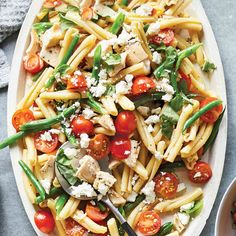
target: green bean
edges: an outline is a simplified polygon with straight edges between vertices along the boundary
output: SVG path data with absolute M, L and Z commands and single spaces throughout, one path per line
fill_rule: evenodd
M 64 133 L 66 136 L 68 140 L 73 146 L 77 146 L 78 144 L 78 142 L 74 134 L 70 133 L 68 133 L 66 128 L 65 125 L 62 124 L 62 126 Z
M 62 66 L 62 65 L 67 63 L 75 48 L 78 43 L 78 42 L 80 38 L 79 34 L 76 34 L 73 39 L 67 51 L 66 52 L 66 53 L 59 64 L 55 70 L 55 71 L 51 77 L 49 79 L 45 85 L 46 88 L 50 88 L 53 84 L 55 81 L 55 75 L 58 71 L 57 70 L 58 67 Z
M 214 100 L 203 107 L 191 117 L 185 122 L 182 132 L 183 132 L 187 129 L 199 118 L 205 113 L 215 107 L 223 103 L 221 102 L 223 101 L 218 100 Z
M 20 129 L 23 131 L 28 131 L 33 132 L 36 130 L 38 131 L 48 129 L 52 126 L 62 121 L 66 118 L 70 117 L 73 113 L 74 114 L 77 109 L 78 108 L 74 105 L 71 106 L 63 111 L 63 112 L 55 117 L 46 119 L 32 121 L 21 126 Z
M 156 236 L 164 236 L 170 233 L 173 228 L 173 223 L 171 222 L 166 222 L 166 223 L 162 225 L 159 231 Z
M 57 200 L 55 206 L 57 215 L 59 215 L 59 214 L 68 200 L 69 199 L 69 195 L 67 193 L 63 193 Z
M 35 82 L 37 81 L 44 71 L 45 70 L 42 70 L 40 71 L 34 75 L 32 77 L 32 81 Z
M 168 163 L 168 162 L 161 165 L 160 167 L 160 171 L 172 171 L 176 168 L 180 168 L 185 167 L 185 165 L 183 161 L 176 161 L 178 162 Z
M 98 45 L 95 50 L 94 55 L 93 63 L 92 78 L 96 78 L 95 79 L 98 83 L 99 78 L 99 74 L 101 67 L 101 61 L 102 49 L 101 45 Z
M 214 127 L 211 133 L 211 134 L 208 139 L 204 146 L 204 154 L 214 142 L 217 136 L 219 129 L 221 123 L 224 115 L 225 109 L 224 110 L 221 114 L 217 120 L 214 125 Z
M 180 91 L 178 91 L 177 78 L 177 73 L 173 71 L 172 70 L 170 77 L 170 83 L 173 88 L 176 94 L 177 93 Z
M 21 131 L 7 138 L 0 143 L 0 150 L 10 145 L 15 143 L 16 141 L 22 138 L 26 135 L 27 135 L 27 132 L 25 132 Z
M 125 19 L 125 15 L 123 13 L 119 13 L 114 22 L 112 26 L 111 27 L 110 32 L 113 34 L 117 35 L 119 32 Z
M 125 207 L 119 207 L 118 209 L 121 214 L 124 218 L 126 218 L 126 214 L 124 208 Z
M 106 206 L 102 203 L 101 202 L 97 202 L 97 205 L 101 212 L 106 212 L 107 210 Z
M 145 104 L 149 102 L 151 102 L 161 100 L 162 96 L 163 96 L 166 94 L 162 92 L 157 92 L 155 93 L 149 94 L 145 94 L 138 97 L 138 99 L 137 99 L 134 101 L 133 101 L 136 108 Z
M 57 188 L 58 187 L 52 187 L 49 193 L 50 194 L 46 194 L 46 199 L 49 198 L 55 197 L 56 196 L 62 193 L 63 193 L 63 189 L 61 187 Z M 38 204 L 44 201 L 44 200 L 41 196 L 37 196 L 35 200 L 35 204 Z
M 20 159 L 19 164 L 23 170 L 25 174 L 26 174 L 30 181 L 34 186 L 43 200 L 45 200 L 46 196 L 46 193 L 44 189 L 38 180 L 34 175 L 33 173 L 27 165 L 21 160 Z
M 128 0 L 121 0 L 121 1 L 120 5 L 123 6 L 127 6 L 128 4 Z
M 176 71 L 178 71 L 178 69 L 179 69 L 182 62 L 184 58 L 188 57 L 195 53 L 199 47 L 203 45 L 202 43 L 197 43 L 199 44 L 195 44 L 183 50 L 178 53 L 178 58 L 176 64 Z
M 145 198 L 145 197 L 144 195 L 140 195 L 136 198 L 135 202 L 131 203 L 126 203 L 123 208 L 124 208 L 124 209 L 126 216 L 128 216 L 134 208 L 140 204 Z

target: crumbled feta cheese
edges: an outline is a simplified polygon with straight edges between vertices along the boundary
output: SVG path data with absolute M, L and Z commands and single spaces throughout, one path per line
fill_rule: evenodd
M 170 94 L 166 94 L 162 96 L 162 100 L 168 102 L 170 102 L 173 97 L 174 96 Z
M 197 178 L 202 176 L 201 172 L 197 172 L 193 177 L 193 178 Z
M 190 220 L 190 216 L 188 214 L 184 213 L 182 213 L 178 212 L 177 215 L 182 225 L 187 225 L 188 224 Z
M 101 97 L 106 91 L 106 87 L 104 83 L 100 82 L 99 82 L 97 86 L 94 86 L 90 88 L 90 92 L 92 93 L 94 97 Z
M 166 94 L 162 96 L 162 100 L 169 102 L 172 98 L 174 93 L 174 89 L 173 88 L 169 83 L 170 83 L 169 79 L 165 78 L 163 78 L 163 79 L 157 82 L 157 87 L 156 85 L 157 91 L 165 92 Z
M 53 139 L 50 132 L 48 131 L 46 131 L 40 135 L 40 139 L 43 141 L 48 141 L 49 142 L 53 141 Z
M 134 186 L 139 177 L 139 175 L 135 174 L 132 178 L 131 184 L 133 185 L 131 186 Z
M 131 146 L 130 155 L 124 160 L 125 164 L 132 168 L 133 167 L 135 166 L 137 161 L 140 149 L 140 147 L 137 141 L 135 140 L 131 140 Z
M 90 139 L 88 135 L 89 134 L 83 133 L 80 135 L 80 144 L 81 148 L 87 148 L 89 145 Z
M 154 22 L 156 23 L 151 23 L 148 28 L 147 33 L 148 35 L 152 36 L 158 34 L 160 30 L 160 22 Z
M 74 72 L 74 76 L 75 75 L 81 76 L 82 74 L 80 70 L 78 70 Z
M 186 189 L 186 185 L 183 183 L 179 183 L 177 188 L 177 192 L 180 192 Z
M 150 124 L 149 126 L 148 124 L 147 130 L 150 134 L 151 133 L 154 131 L 154 127 Z
M 94 115 L 95 117 L 95 114 L 93 110 L 89 108 L 86 107 L 82 112 L 82 116 L 83 115 L 85 119 L 91 119 Z
M 130 74 L 128 74 L 125 76 L 125 80 L 118 82 L 115 87 L 116 89 L 116 95 L 119 95 L 128 94 L 131 89 L 133 84 L 132 79 L 133 81 L 134 76 Z
M 146 195 L 145 201 L 149 204 L 154 202 L 156 197 L 155 190 L 154 192 L 155 186 L 155 182 L 153 181 L 149 181 L 144 187 L 141 192 L 142 193 L 145 195 Z
M 159 108 L 152 109 L 151 112 L 153 114 L 159 115 L 161 111 L 161 107 L 157 107 Z
M 194 202 L 194 201 L 191 202 L 181 206 L 180 208 L 180 212 L 181 212 L 192 209 L 193 208 L 195 203 Z
M 150 109 L 149 107 L 143 106 L 139 106 L 137 109 L 140 114 L 145 117 L 147 117 L 149 115 Z
M 45 190 L 45 191 L 48 195 L 51 187 L 51 181 L 50 181 L 47 179 L 44 179 L 40 180 L 40 182 L 41 184 Z
M 151 124 L 155 124 L 159 122 L 160 120 L 159 116 L 157 115 L 153 115 L 149 116 L 145 121 L 144 120 L 145 124 L 150 125 Z
M 70 159 L 71 159 L 75 158 L 78 154 L 78 150 L 75 148 L 65 148 L 64 150 L 64 154 Z
M 163 155 L 158 151 L 155 151 L 154 156 L 157 160 L 162 160 L 163 159 Z
M 135 202 L 136 198 L 138 195 L 136 192 L 132 191 L 128 196 L 127 201 L 130 202 Z
M 93 197 L 97 196 L 96 192 L 95 191 L 91 185 L 85 182 L 83 182 L 83 183 L 77 186 L 72 186 L 70 187 L 71 191 L 71 194 L 79 198 L 79 197 L 84 196 L 89 197 Z
M 102 80 L 106 80 L 107 78 L 107 71 L 105 69 L 101 69 L 98 75 L 101 81 Z
M 56 129 L 52 129 L 48 131 L 52 134 L 60 134 L 60 130 Z
M 156 51 L 153 53 L 153 62 L 157 64 L 160 64 L 162 62 L 162 58 L 161 54 Z
M 126 82 L 128 83 L 132 83 L 132 81 L 134 77 L 132 74 L 127 74 L 125 77 Z
M 144 4 L 142 5 L 136 9 L 135 13 L 136 11 L 136 15 L 137 14 L 141 16 L 148 16 L 152 15 L 153 9 L 152 7 L 146 4 Z

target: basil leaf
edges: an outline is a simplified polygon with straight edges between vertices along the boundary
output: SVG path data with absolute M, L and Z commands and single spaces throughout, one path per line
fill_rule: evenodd
M 37 23 L 33 24 L 33 28 L 37 33 L 39 35 L 43 34 L 47 30 L 53 26 L 53 24 L 49 22 L 39 22 L 41 23 Z
M 187 214 L 188 214 L 192 217 L 195 217 L 200 214 L 200 213 L 202 209 L 204 204 L 202 199 L 200 200 L 195 202 L 194 207 L 189 210 L 187 210 L 183 211 Z
M 202 68 L 203 71 L 206 72 L 210 72 L 216 69 L 217 68 L 214 63 L 212 63 L 206 60 L 203 65 Z
M 121 56 L 118 54 L 111 54 L 106 58 L 105 63 L 110 66 L 113 65 L 117 65 L 121 63 Z
M 183 107 L 183 98 L 180 94 L 176 94 L 176 95 L 170 102 L 170 104 L 169 104 L 172 109 L 177 112 Z

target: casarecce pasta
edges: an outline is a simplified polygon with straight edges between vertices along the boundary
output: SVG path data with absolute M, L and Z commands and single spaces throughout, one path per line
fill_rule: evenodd
M 11 121 L 17 133 L 0 143 L 0 150 L 22 138 L 23 156 L 19 163 L 23 170 L 23 182 L 30 201 L 37 210 L 34 222 L 43 233 L 54 232 L 58 235 L 124 235 L 121 224 L 100 200 L 103 196 L 108 195 L 113 203 L 120 211 L 134 230 L 142 235 L 155 235 L 159 232 L 166 232 L 160 235 L 181 235 L 188 226 L 191 220 L 199 214 L 203 206 L 204 199 L 202 187 L 193 187 L 178 178 L 180 171 L 186 171 L 191 182 L 203 185 L 211 179 L 212 171 L 208 163 L 199 160 L 214 141 L 223 115 L 223 105 L 221 99 L 205 83 L 206 78 L 202 73 L 214 73 L 215 65 L 208 60 L 201 40 L 203 27 L 200 21 L 187 13 L 185 8 L 192 2 L 188 0 L 88 0 L 67 0 L 61 1 L 45 0 L 43 5 L 32 27 L 30 44 L 26 51 L 23 63 L 31 85 L 17 106 Z M 55 175 L 55 165 L 74 191 L 74 195 L 70 196 L 64 191 Z M 110 173 L 102 171 L 98 161 L 108 157 Z M 95 200 L 78 200 L 75 196 L 95 197 Z M 68 141 L 73 144 L 73 148 L 59 148 Z M 43 215 L 46 222 L 38 222 Z

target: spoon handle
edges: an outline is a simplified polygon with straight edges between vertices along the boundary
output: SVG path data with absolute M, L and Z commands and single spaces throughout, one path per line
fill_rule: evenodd
M 109 199 L 108 197 L 104 198 L 102 200 L 110 209 L 119 221 L 121 224 L 122 228 L 126 231 L 129 236 L 137 236 L 137 235 L 130 225 L 128 223 L 126 220 L 119 211 L 112 203 Z

